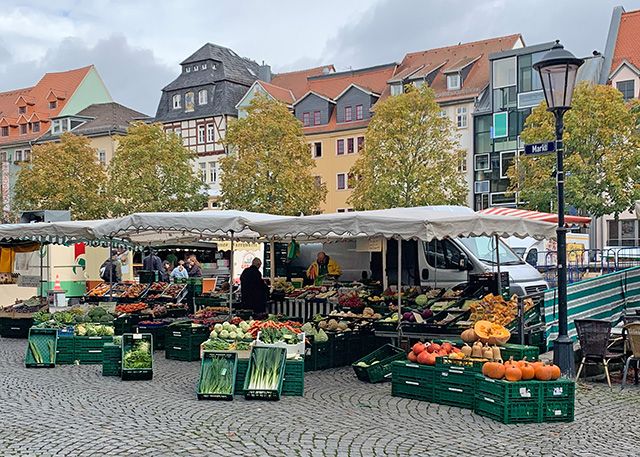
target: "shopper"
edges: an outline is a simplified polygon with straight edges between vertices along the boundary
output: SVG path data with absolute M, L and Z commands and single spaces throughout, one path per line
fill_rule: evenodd
M 340 266 L 332 259 L 323 252 L 322 251 L 317 253 L 317 259 L 311 264 L 307 270 L 307 277 L 315 283 L 316 285 L 322 283 L 323 280 L 327 278 L 338 278 L 342 272 Z
M 171 271 L 172 273 L 172 268 L 170 262 L 169 262 L 165 260 L 163 263 L 163 269 L 160 271 L 159 276 L 159 280 L 163 282 L 169 282 Z
M 101 265 L 100 270 L 100 276 L 103 281 L 109 283 L 116 283 L 121 281 L 121 277 L 118 272 L 119 271 L 117 266 L 118 260 L 118 255 L 117 251 L 111 251 L 111 256 Z
M 149 255 L 144 258 L 142 262 L 143 266 L 143 270 L 148 271 L 157 272 L 159 273 L 163 271 L 162 260 L 157 255 L 155 250 L 151 249 Z
M 240 277 L 241 294 L 243 309 L 252 309 L 254 317 L 265 314 L 268 297 L 268 287 L 264 281 L 260 269 L 262 263 L 259 258 L 253 258 L 251 266 L 245 268 Z
M 195 254 L 191 254 L 187 260 L 187 266 L 189 277 L 201 277 L 203 276 L 201 266 L 196 257 Z
M 185 279 L 189 277 L 189 276 L 188 272 L 184 265 L 186 263 L 182 260 L 180 260 L 179 262 L 178 260 L 178 265 L 173 269 L 170 275 L 171 278 L 176 279 Z

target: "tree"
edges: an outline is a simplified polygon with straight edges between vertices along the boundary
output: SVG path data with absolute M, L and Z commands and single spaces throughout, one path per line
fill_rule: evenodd
M 73 219 L 81 220 L 102 218 L 108 214 L 109 205 L 105 198 L 105 188 L 107 177 L 105 170 L 97 161 L 97 151 L 91 147 L 88 139 L 68 132 L 62 135 L 59 143 L 52 142 L 35 146 L 32 151 L 32 163 L 20 169 L 15 187 L 15 207 L 21 210 L 70 210 Z
M 640 114 L 624 101 L 621 93 L 612 87 L 582 83 L 575 90 L 571 110 L 564 116 L 565 176 L 565 195 L 567 205 L 575 207 L 580 213 L 597 217 L 607 214 L 618 214 L 632 207 L 635 201 L 640 198 L 640 136 L 637 129 Z M 520 191 L 520 200 L 526 201 L 528 208 L 543 211 L 549 211 L 556 206 L 557 198 L 554 172 L 556 157 L 552 155 L 536 157 L 521 157 L 508 171 L 511 191 Z M 554 119 L 543 101 L 528 117 L 521 137 L 527 144 L 555 140 Z
M 221 161 L 221 188 L 223 203 L 226 208 L 286 215 L 312 214 L 319 211 L 319 206 L 326 196 L 326 189 L 324 185 L 318 185 L 312 174 L 314 163 L 304 136 L 301 123 L 290 113 L 285 105 L 280 102 L 257 96 L 252 100 L 247 112 L 247 117 L 231 123 L 228 127 L 225 141 L 231 152 L 228 156 Z
M 408 86 L 408 91 L 401 95 L 390 97 L 376 105 L 375 114 L 368 127 L 365 137 L 365 149 L 350 172 L 354 179 L 355 188 L 349 200 L 354 207 L 361 210 L 446 204 L 463 204 L 467 194 L 467 185 L 459 167 L 463 154 L 459 147 L 454 125 L 448 118 L 441 116 L 441 110 L 434 98 L 433 91 L 424 84 L 419 90 Z
M 126 136 L 119 137 L 119 145 L 109 167 L 108 193 L 113 197 L 111 212 L 114 217 L 137 212 L 170 211 L 188 211 L 201 210 L 205 205 L 207 198 L 203 191 L 203 185 L 193 168 L 194 154 L 182 145 L 182 140 L 174 134 L 167 135 L 160 124 L 147 124 L 140 122 L 130 125 Z

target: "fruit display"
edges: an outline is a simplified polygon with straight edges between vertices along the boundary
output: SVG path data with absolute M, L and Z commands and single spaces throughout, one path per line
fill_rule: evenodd
M 463 359 L 467 356 L 463 354 L 461 349 L 448 342 L 443 342 L 442 344 L 431 342 L 425 343 L 419 342 L 414 344 L 408 354 L 407 359 L 412 362 L 425 365 L 436 365 L 436 357 L 448 357 L 452 359 Z
M 100 283 L 92 289 L 87 293 L 87 296 L 92 297 L 103 297 L 110 289 L 110 285 L 107 283 Z
M 155 299 L 160 298 L 160 297 L 164 291 L 169 285 L 168 283 L 164 282 L 154 282 L 149 286 L 148 291 L 146 297 L 148 299 Z
M 32 297 L 25 300 L 20 301 L 16 301 L 14 304 L 1 308 L 2 312 L 6 313 L 10 313 L 27 314 L 34 313 L 38 311 L 46 304 L 41 298 L 37 297 Z
M 147 308 L 147 303 L 132 303 L 130 304 L 120 304 L 115 307 L 116 314 L 127 314 L 139 312 Z
M 514 295 L 507 301 L 500 295 L 487 294 L 480 301 L 474 301 L 469 304 L 471 311 L 471 315 L 470 320 L 475 323 L 480 320 L 486 320 L 501 325 L 507 325 L 517 317 L 518 307 L 518 295 Z M 525 312 L 532 308 L 534 304 L 530 298 L 524 299 L 525 308 Z
M 343 293 L 338 293 L 338 304 L 343 307 L 348 308 L 358 308 L 363 306 L 364 304 L 363 300 L 359 293 L 355 290 L 350 290 Z
M 483 343 L 487 343 L 491 345 L 498 345 L 507 343 L 511 336 L 510 331 L 501 325 L 484 320 L 480 320 L 475 323 L 473 330 L 478 340 Z
M 291 292 L 295 290 L 294 286 L 289 282 L 282 278 L 276 278 L 273 283 L 272 286 L 274 292 L 277 292 L 286 294 Z
M 110 292 L 109 291 L 109 295 L 115 298 L 119 298 L 123 296 L 127 291 L 129 289 L 130 285 L 122 283 L 116 283 L 118 284 L 114 284 Z
M 177 298 L 180 294 L 185 289 L 186 285 L 184 284 L 172 284 L 165 289 L 161 295 L 162 298 L 168 298 L 173 299 Z
M 147 284 L 132 284 L 121 296 L 121 297 L 126 298 L 138 298 L 145 292 L 147 288 Z
M 338 318 L 343 318 L 366 319 L 381 319 L 382 315 L 379 313 L 375 313 L 373 309 L 369 307 L 365 307 L 361 313 L 355 313 L 351 311 L 339 311 L 333 310 L 329 315 L 329 317 Z
M 509 360 L 503 363 L 496 361 L 488 362 L 483 365 L 482 374 L 487 377 L 493 379 L 504 379 L 511 382 L 534 380 L 543 381 L 553 381 L 559 379 L 561 375 L 560 369 L 558 366 L 540 361 L 534 362 L 530 362 L 525 359 L 518 361 L 514 361 L 512 356 Z

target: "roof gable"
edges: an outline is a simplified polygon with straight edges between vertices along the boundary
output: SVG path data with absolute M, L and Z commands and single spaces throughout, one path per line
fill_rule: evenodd
M 621 64 L 625 60 L 636 68 L 640 68 L 640 10 L 624 12 L 621 17 L 612 60 L 611 67 L 617 70 Z
M 315 96 L 330 103 L 334 104 L 337 103 L 333 100 L 321 94 L 317 93 L 313 91 L 309 91 L 303 96 L 297 100 L 295 101 L 294 106 L 298 104 L 304 100 L 305 99 L 311 96 Z
M 625 67 L 629 69 L 633 72 L 638 76 L 640 76 L 640 69 L 625 59 L 611 72 L 611 73 L 609 77 L 611 79 L 615 78 L 616 75 Z
M 350 90 L 353 88 L 371 96 L 378 97 L 380 96 L 380 93 L 376 93 L 368 89 L 362 87 L 354 83 L 351 83 L 350 85 L 345 88 L 342 92 L 335 97 L 336 102 L 338 100 Z

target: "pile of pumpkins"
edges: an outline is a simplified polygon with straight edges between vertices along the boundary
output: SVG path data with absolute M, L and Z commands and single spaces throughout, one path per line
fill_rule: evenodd
M 427 365 L 436 365 L 436 357 L 465 358 L 460 349 L 448 342 L 443 342 L 442 344 L 432 343 L 425 343 L 419 342 L 414 344 L 408 354 L 407 359 L 411 362 Z
M 514 361 L 512 356 L 507 362 L 502 363 L 498 361 L 487 362 L 483 365 L 482 374 L 489 378 L 498 380 L 503 379 L 513 382 L 530 380 L 549 381 L 557 380 L 561 376 L 561 372 L 558 366 L 551 364 L 546 364 L 540 361 L 536 362 L 530 362 L 526 360 L 526 356 L 523 360 Z
M 483 342 L 477 341 L 470 347 L 469 344 L 465 343 L 460 350 L 465 358 L 473 358 L 486 359 L 490 361 L 502 361 L 502 357 L 500 348 L 497 345 L 489 346 L 486 342 L 483 346 Z
M 501 325 L 484 320 L 480 320 L 474 324 L 474 327 L 463 331 L 461 334 L 461 338 L 465 343 L 470 344 L 474 343 L 477 341 L 491 345 L 502 345 L 508 342 L 511 336 L 510 332 L 508 329 Z

